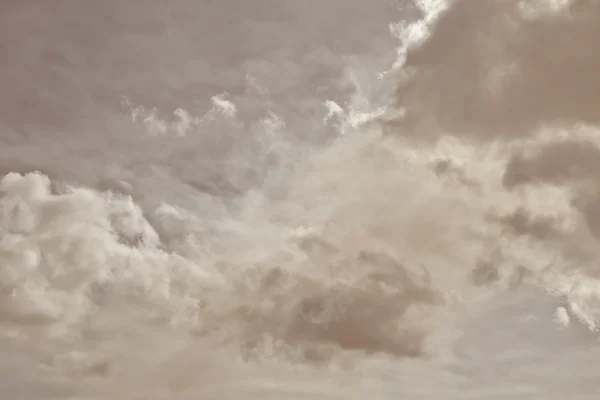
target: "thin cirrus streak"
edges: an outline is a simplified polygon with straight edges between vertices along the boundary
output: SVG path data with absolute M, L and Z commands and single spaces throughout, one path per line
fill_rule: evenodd
M 0 128 L 2 145 L 0 285 L 1 368 L 0 390 L 11 399 L 198 399 L 307 398 L 532 399 L 595 398 L 598 387 L 595 365 L 600 307 L 596 261 L 600 223 L 597 186 L 600 46 L 600 4 L 596 1 L 479 1 L 352 2 L 333 0 L 312 4 L 290 1 L 227 2 L 179 0 L 171 2 L 61 1 L 51 3 L 4 1 L 0 6 Z

